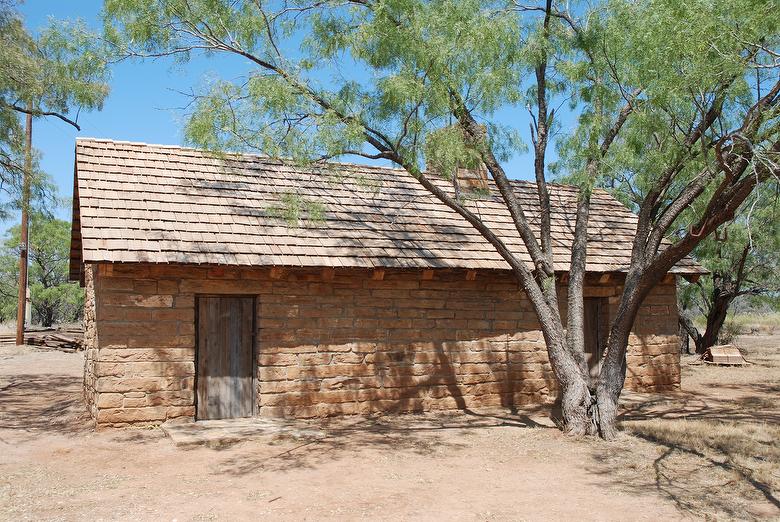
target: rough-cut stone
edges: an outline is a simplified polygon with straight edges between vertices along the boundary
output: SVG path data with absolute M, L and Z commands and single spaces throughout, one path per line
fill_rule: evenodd
M 85 404 L 92 418 L 97 418 L 98 406 L 98 395 L 96 389 L 96 376 L 94 371 L 100 350 L 100 346 L 97 339 L 96 304 L 96 294 L 98 287 L 95 276 L 97 265 L 86 265 L 84 272 L 85 288 L 84 321 L 85 332 L 84 336 L 85 356 L 85 361 L 83 387 Z M 132 287 L 132 280 L 128 280 L 130 285 L 128 289 Z
M 345 269 L 328 272 L 312 269 L 286 270 L 278 274 L 263 268 L 198 267 L 179 265 L 85 265 L 85 360 L 84 395 L 89 411 L 99 427 L 160 423 L 170 419 L 195 416 L 195 304 L 197 293 L 257 295 L 257 401 L 259 416 L 302 417 L 514 405 L 552 401 L 557 389 L 533 309 L 509 273 L 500 271 L 480 271 L 473 280 L 466 280 L 466 271 L 438 270 L 425 278 L 420 270 L 386 270 L 382 280 L 374 279 L 371 270 Z M 629 341 L 626 389 L 660 391 L 678 387 L 680 377 L 675 286 L 668 284 L 657 287 L 648 297 Z M 613 275 L 606 284 L 591 279 L 585 295 L 603 297 L 610 317 L 616 313 L 622 278 Z

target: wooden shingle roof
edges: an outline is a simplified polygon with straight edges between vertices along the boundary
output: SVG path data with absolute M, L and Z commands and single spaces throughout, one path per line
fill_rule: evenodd
M 340 164 L 304 169 L 256 155 L 231 155 L 221 159 L 195 149 L 93 139 L 78 139 L 76 145 L 71 263 L 71 278 L 79 279 L 83 262 L 170 263 L 259 266 L 285 266 L 509 269 L 506 263 L 480 234 L 456 213 L 437 200 L 408 175 L 398 169 Z M 594 192 L 590 221 L 587 269 L 594 272 L 626 271 L 630 259 L 631 241 L 637 217 L 603 190 Z M 567 271 L 575 215 L 576 188 L 551 185 L 556 270 Z M 467 203 L 523 260 L 531 261 L 498 194 L 493 189 L 490 194 Z M 282 200 L 300 197 L 323 209 L 322 219 L 292 223 L 279 217 Z M 540 221 L 535 183 L 518 181 L 514 184 L 531 223 Z M 701 273 L 702 269 L 687 259 L 673 270 L 678 273 Z

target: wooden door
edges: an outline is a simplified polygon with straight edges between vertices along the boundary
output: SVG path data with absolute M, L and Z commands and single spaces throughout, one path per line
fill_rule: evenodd
M 221 419 L 253 416 L 254 407 L 254 301 L 254 297 L 220 296 L 200 296 L 197 301 L 197 324 L 198 342 L 197 365 L 197 419 Z
M 591 377 L 598 377 L 600 369 L 600 360 L 603 349 L 604 337 L 603 333 L 604 315 L 607 311 L 605 299 L 601 298 L 584 298 L 584 315 L 585 357 L 587 362 Z

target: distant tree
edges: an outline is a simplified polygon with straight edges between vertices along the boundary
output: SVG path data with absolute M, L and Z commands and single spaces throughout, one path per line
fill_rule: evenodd
M 697 353 L 702 353 L 718 342 L 728 313 L 739 297 L 777 294 L 780 290 L 780 199 L 779 186 L 775 182 L 755 192 L 745 203 L 743 210 L 731 221 L 722 226 L 719 233 L 701 242 L 695 252 L 697 259 L 711 272 L 695 283 L 687 284 L 680 297 L 689 308 L 702 313 L 706 321 L 704 332 L 700 332 L 689 315 L 681 312 L 680 321 L 685 331 L 694 341 Z
M 81 318 L 83 302 L 83 292 L 79 285 L 68 281 L 68 269 L 70 246 L 70 226 L 68 222 L 35 214 L 31 220 L 29 256 L 30 261 L 29 280 L 31 302 L 34 322 L 48 327 L 56 323 L 71 322 Z M 0 294 L 2 301 L 1 311 L 4 321 L 15 317 L 18 279 L 18 260 L 20 240 L 20 226 L 15 226 L 7 232 L 0 261 Z
M 627 342 L 640 305 L 668 271 L 722 224 L 731 220 L 755 187 L 777 174 L 780 134 L 778 107 L 780 103 L 780 33 L 775 0 L 650 0 L 606 0 L 590 3 L 457 0 L 313 0 L 309 1 L 161 0 L 105 0 L 106 37 L 122 56 L 187 58 L 197 52 L 246 60 L 246 77 L 213 82 L 210 91 L 196 96 L 186 134 L 192 143 L 218 151 L 243 149 L 312 163 L 349 154 L 390 161 L 474 227 L 510 267 L 538 316 L 552 369 L 559 385 L 566 432 L 576 435 L 597 432 L 606 439 L 615 438 L 618 402 L 625 379 Z M 607 182 L 635 195 L 639 224 L 631 241 L 632 257 L 597 381 L 590 378 L 584 354 L 583 291 L 588 241 L 587 233 L 592 187 Z M 564 284 L 553 262 L 557 246 L 552 239 L 547 152 L 551 140 L 560 149 L 559 167 L 579 189 L 568 274 L 565 319 L 559 308 L 558 288 Z M 455 195 L 435 176 L 451 177 L 457 166 L 474 167 L 484 163 L 531 262 L 512 249 L 480 217 L 472 200 Z M 523 207 L 504 169 L 527 125 L 502 125 L 496 115 L 501 110 L 531 112 L 530 132 L 540 212 Z M 566 106 L 577 125 L 563 125 Z M 696 216 L 686 212 L 694 203 L 704 210 Z

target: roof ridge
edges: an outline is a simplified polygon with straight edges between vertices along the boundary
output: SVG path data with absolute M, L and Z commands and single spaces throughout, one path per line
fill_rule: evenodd
M 204 154 L 205 153 L 214 152 L 207 149 L 183 145 L 161 144 L 127 140 L 119 140 L 108 138 L 84 137 L 77 137 L 76 142 L 87 142 L 110 143 L 120 145 L 130 145 L 147 147 L 190 151 Z M 362 168 L 366 168 L 376 170 L 404 171 L 404 168 L 388 166 L 373 165 L 362 163 L 334 161 L 329 160 L 324 164 Z M 225 151 L 222 153 L 232 156 L 259 158 L 283 163 L 287 159 L 294 161 L 292 158 L 275 158 L 261 153 L 230 151 Z

